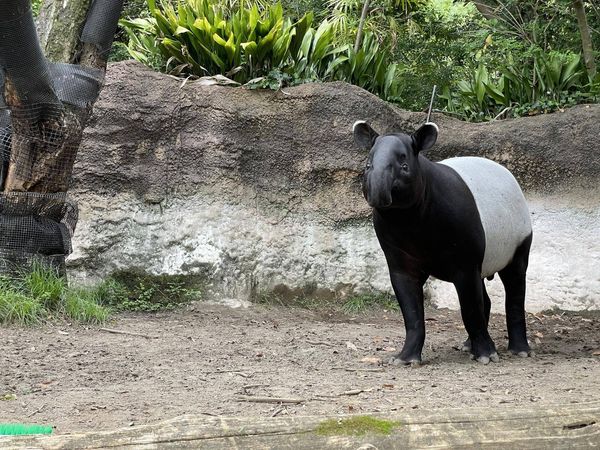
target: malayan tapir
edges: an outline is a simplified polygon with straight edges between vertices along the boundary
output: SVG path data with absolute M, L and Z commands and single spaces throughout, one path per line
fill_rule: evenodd
M 476 157 L 454 157 L 435 164 L 420 153 L 433 147 L 438 135 L 438 126 L 427 122 L 411 135 L 400 133 L 380 135 L 364 121 L 357 121 L 353 128 L 355 142 L 361 147 L 370 149 L 363 177 L 363 195 L 373 210 L 373 221 L 376 234 L 387 261 L 392 286 L 404 318 L 406 337 L 402 350 L 389 361 L 395 364 L 417 364 L 421 362 L 425 333 L 423 286 L 429 276 L 453 283 L 458 294 L 462 317 L 468 336 L 464 346 L 476 360 L 485 364 L 499 360 L 495 345 L 487 331 L 491 305 L 483 280 L 498 273 L 504 285 L 506 295 L 505 306 L 510 352 L 524 357 L 532 355 L 526 334 L 525 309 L 526 274 L 532 237 L 530 214 L 523 194 L 513 175 L 504 167 L 488 159 Z

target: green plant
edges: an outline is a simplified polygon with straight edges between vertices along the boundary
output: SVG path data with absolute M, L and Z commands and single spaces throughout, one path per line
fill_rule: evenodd
M 38 301 L 14 289 L 3 289 L 0 293 L 0 323 L 17 323 L 25 325 L 30 325 L 39 322 L 43 317 L 46 311 L 43 305 Z
M 64 302 L 63 307 L 65 315 L 80 322 L 93 323 L 104 323 L 108 318 L 109 314 L 109 310 L 100 304 L 99 296 L 96 288 L 72 288 L 67 291 L 64 296 Z
M 165 67 L 176 73 L 186 73 L 198 76 L 222 74 L 241 82 L 260 76 L 281 65 L 291 55 L 297 59 L 305 37 L 312 21 L 312 13 L 305 15 L 294 25 L 290 19 L 284 19 L 282 6 L 279 2 L 261 10 L 255 2 L 252 6 L 246 4 L 240 5 L 235 9 L 221 3 L 208 0 L 187 0 L 176 7 L 166 0 L 157 4 L 152 0 L 148 0 L 152 17 L 148 19 L 139 19 L 120 21 L 130 36 L 129 48 L 132 57 L 148 64 L 160 54 L 166 61 Z
M 127 45 L 124 43 L 119 41 L 115 41 L 112 46 L 109 56 L 109 62 L 115 62 L 127 60 L 131 58 Z
M 36 17 L 39 15 L 40 9 L 42 4 L 42 0 L 32 0 L 32 8 L 33 16 Z
M 342 311 L 347 314 L 354 314 L 373 309 L 377 309 L 381 308 L 396 311 L 400 309 L 394 296 L 390 294 L 382 292 L 375 292 L 373 293 L 366 293 L 355 295 L 347 299 L 342 306 Z
M 389 61 L 390 54 L 382 48 L 375 35 L 371 33 L 367 33 L 358 52 L 354 52 L 353 46 L 347 45 L 328 66 L 325 75 L 332 79 L 343 80 L 361 87 L 386 99 L 396 96 L 398 83 L 395 77 L 398 65 Z
M 149 0 L 152 17 L 120 21 L 130 37 L 128 48 L 132 57 L 152 67 L 159 67 L 171 73 L 197 76 L 221 74 L 241 83 L 250 82 L 251 87 L 268 87 L 275 88 L 318 80 L 343 80 L 354 83 L 386 98 L 396 94 L 395 64 L 389 64 L 389 54 L 372 34 L 368 34 L 358 52 L 354 52 L 350 44 L 336 45 L 334 25 L 325 19 L 313 29 L 314 14 L 310 11 L 294 22 L 283 16 L 283 8 L 279 2 L 262 8 L 256 3 L 246 2 L 233 8 L 215 0 L 186 0 L 177 7 L 165 0 L 157 4 Z
M 486 36 L 480 33 L 480 18 L 473 3 L 448 0 L 429 0 L 419 6 L 402 21 L 398 23 L 392 48 L 392 55 L 390 59 L 398 64 L 396 76 L 398 80 L 398 88 L 396 96 L 393 100 L 406 109 L 419 110 L 426 108 L 429 102 L 433 85 L 440 87 L 455 85 L 456 81 L 467 78 L 474 60 L 474 55 L 480 48 L 480 43 L 485 41 Z
M 446 103 L 447 110 L 461 114 L 467 120 L 479 121 L 492 119 L 503 113 L 509 113 L 514 116 L 551 112 L 565 106 L 569 106 L 593 98 L 593 93 L 586 94 L 585 90 L 591 88 L 592 84 L 586 85 L 582 83 L 584 72 L 580 56 L 576 54 L 555 52 L 535 54 L 530 65 L 523 64 L 517 65 L 511 55 L 499 71 L 491 73 L 482 62 L 469 79 L 457 82 L 455 91 L 451 92 L 447 85 L 440 96 Z
M 203 289 L 202 283 L 193 277 L 178 275 L 151 275 L 139 272 L 118 272 L 98 286 L 97 295 L 100 303 L 119 311 L 138 311 L 155 312 L 161 310 L 171 309 L 202 297 Z
M 54 268 L 47 267 L 40 263 L 34 262 L 29 271 L 25 273 L 22 279 L 23 286 L 26 292 L 34 299 L 40 302 L 45 309 L 50 310 L 56 310 L 60 305 L 64 293 L 67 287 L 66 279 L 60 276 Z
M 101 323 L 107 319 L 109 311 L 98 304 L 97 295 L 94 288 L 85 289 L 69 287 L 65 279 L 53 268 L 34 262 L 29 270 L 18 273 L 10 277 L 0 277 L 0 323 L 16 323 L 28 325 L 42 321 L 52 316 L 64 316 L 71 319 L 91 323 Z

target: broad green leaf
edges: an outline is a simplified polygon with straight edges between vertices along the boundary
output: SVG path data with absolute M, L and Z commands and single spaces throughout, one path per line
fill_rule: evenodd
M 212 26 L 205 17 L 201 17 L 203 18 L 198 18 L 194 23 L 194 27 L 205 32 L 209 34 L 213 34 L 213 28 Z
M 188 29 L 184 27 L 180 26 L 179 25 L 175 31 L 174 35 L 178 35 L 186 33 L 190 33 L 192 32 Z
M 241 43 L 240 45 L 246 54 L 254 56 L 256 53 L 258 47 L 256 43 L 257 42 L 251 41 L 249 42 Z
M 314 29 L 310 28 L 309 28 L 305 34 L 301 45 L 299 51 L 298 56 L 301 57 L 306 57 L 308 58 L 312 44 L 314 35 Z
M 501 89 L 497 88 L 497 87 L 490 83 L 484 83 L 484 85 L 486 89 L 486 93 L 499 104 L 502 105 L 506 105 L 506 99 Z
M 348 61 L 348 59 L 349 59 L 347 55 L 342 55 L 338 56 L 330 62 L 325 73 L 325 78 L 329 75 L 333 75 L 339 66 Z
M 291 42 L 290 46 L 290 50 L 293 58 L 296 59 L 304 38 L 312 23 L 314 16 L 312 12 L 308 12 L 295 24 L 296 33 Z

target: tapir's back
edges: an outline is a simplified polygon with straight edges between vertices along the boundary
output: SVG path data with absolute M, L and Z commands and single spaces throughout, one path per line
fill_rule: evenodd
M 475 157 L 456 157 L 439 162 L 450 167 L 456 171 L 473 194 L 485 234 L 485 252 L 482 267 L 482 277 L 487 277 L 501 270 L 511 262 L 517 249 L 532 232 L 529 210 L 522 192 L 517 182 L 511 173 L 504 167 L 488 159 Z

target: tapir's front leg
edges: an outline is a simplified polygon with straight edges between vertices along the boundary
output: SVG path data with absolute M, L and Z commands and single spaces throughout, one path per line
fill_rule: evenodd
M 417 364 L 421 362 L 421 355 L 425 337 L 423 289 L 424 282 L 403 272 L 390 269 L 391 282 L 402 312 L 404 320 L 406 332 L 406 338 L 402 351 L 396 354 L 390 359 L 389 363 L 400 365 Z
M 476 268 L 473 268 L 459 272 L 454 283 L 458 294 L 461 308 L 461 315 L 471 343 L 471 352 L 474 358 L 478 361 L 487 364 L 490 360 L 496 363 L 499 359 L 495 346 L 488 332 L 488 321 L 485 308 L 483 286 L 480 275 L 480 271 Z

